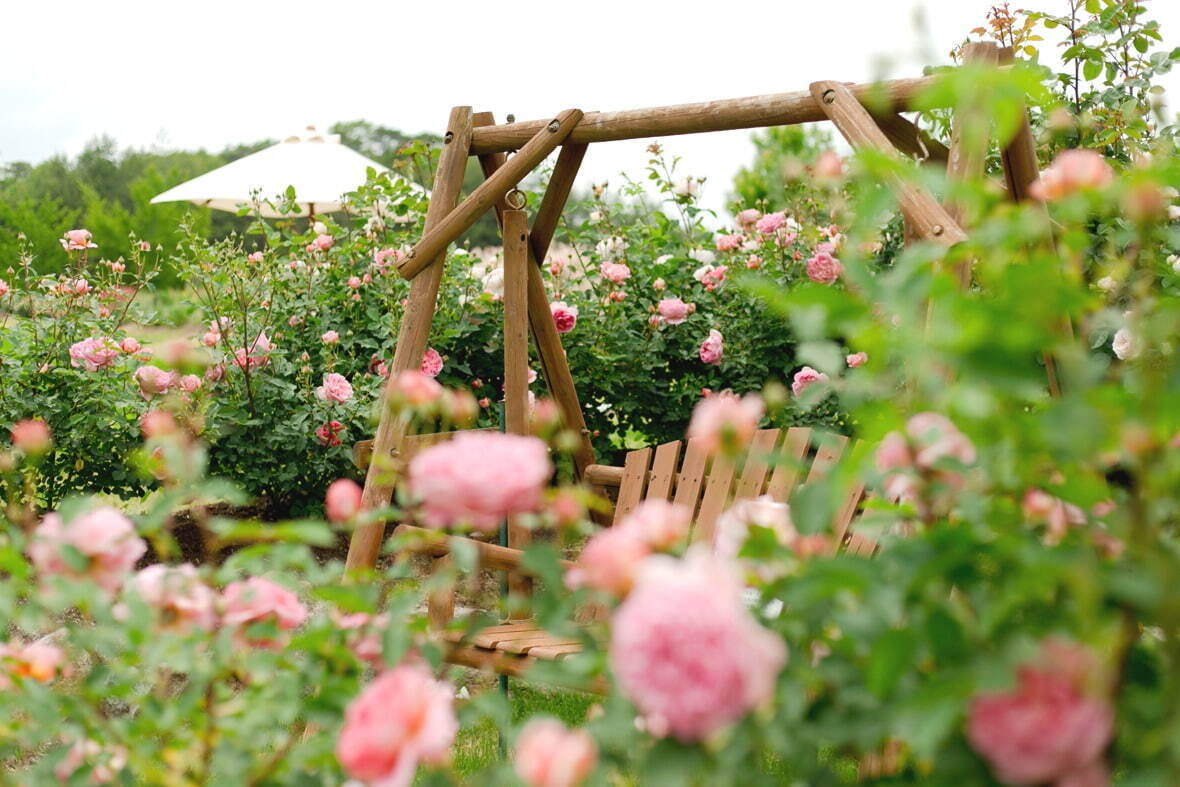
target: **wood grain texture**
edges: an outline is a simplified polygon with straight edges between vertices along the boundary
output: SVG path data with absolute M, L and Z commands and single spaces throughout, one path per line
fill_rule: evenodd
M 947 179 L 952 190 L 957 183 L 981 181 L 984 175 L 989 136 L 988 118 L 969 111 L 956 111 L 952 119 L 951 142 L 947 167 Z M 972 42 L 965 45 L 963 57 L 964 63 L 976 66 L 998 66 L 999 52 L 996 42 Z M 949 200 L 946 206 L 948 212 L 960 226 L 965 226 L 965 206 Z M 962 274 L 969 277 L 969 268 Z
M 768 485 L 766 493 L 777 501 L 787 503 L 801 475 L 810 445 L 811 429 L 807 427 L 789 427 Z
M 382 392 L 379 424 L 373 442 L 373 455 L 381 459 L 369 462 L 361 505 L 365 511 L 379 508 L 389 503 L 396 480 L 391 471 L 390 455 L 400 446 L 405 434 L 405 423 L 394 415 L 388 406 L 390 386 L 401 371 L 419 368 L 428 340 L 442 274 L 441 260 L 431 260 L 423 275 L 412 281 L 400 328 L 394 357 L 390 365 L 390 378 Z M 428 230 L 439 225 L 457 204 L 470 147 L 472 127 L 472 109 L 465 106 L 452 109 L 440 158 L 424 226 Z M 345 571 L 375 566 L 384 533 L 384 522 L 362 524 L 352 533 Z
M 646 488 L 647 472 L 652 452 L 651 447 L 628 452 L 625 461 L 623 478 L 616 504 L 614 522 L 618 522 L 629 513 L 643 500 Z
M 645 499 L 652 499 L 669 500 L 671 496 L 682 444 L 679 440 L 660 445 L 656 448 L 651 470 L 649 475 L 647 491 Z
M 945 165 L 949 158 L 950 153 L 946 145 L 932 137 L 907 118 L 895 113 L 889 114 L 874 114 L 873 117 L 890 142 L 902 152 L 921 161 L 929 161 Z

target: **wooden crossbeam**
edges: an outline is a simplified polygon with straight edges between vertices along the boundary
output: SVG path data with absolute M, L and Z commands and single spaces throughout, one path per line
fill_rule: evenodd
M 570 109 L 562 112 L 543 126 L 514 156 L 478 187 L 437 225 L 424 231 L 423 237 L 397 268 L 403 278 L 412 279 L 427 265 L 510 191 L 554 150 L 561 144 L 582 118 L 582 110 Z
M 932 137 L 908 119 L 896 113 L 874 114 L 874 119 L 891 143 L 904 153 L 920 160 L 940 163 L 945 165 L 949 157 L 948 147 Z
M 382 393 L 379 424 L 373 442 L 373 455 L 368 467 L 362 499 L 362 508 L 369 511 L 389 504 L 396 481 L 391 472 L 389 459 L 405 437 L 405 423 L 399 418 L 394 417 L 388 406 L 390 387 L 402 371 L 419 368 L 426 348 L 442 275 L 442 259 L 426 260 L 425 272 L 411 283 L 407 303 L 402 319 L 389 379 Z M 458 202 L 469 152 L 472 128 L 472 108 L 465 106 L 452 109 L 425 221 L 428 230 L 439 225 Z M 346 570 L 375 566 L 384 533 L 384 522 L 362 524 L 353 532 L 346 561 Z

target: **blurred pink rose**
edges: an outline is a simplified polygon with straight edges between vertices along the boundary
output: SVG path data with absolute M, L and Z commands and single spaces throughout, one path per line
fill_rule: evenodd
M 85 229 L 75 229 L 66 232 L 60 242 L 63 248 L 68 251 L 83 250 L 90 248 L 96 248 L 98 245 L 92 242 L 92 233 Z
M 347 285 L 349 288 L 356 289 L 360 288 L 363 284 L 362 278 L 355 276 L 351 276 L 347 281 Z
M 53 680 L 65 659 L 65 654 L 60 648 L 48 642 L 41 640 L 25 643 L 15 640 L 10 640 L 6 643 L 0 643 L 0 692 L 12 687 L 12 678 L 30 679 L 43 683 L 47 683 Z
M 349 479 L 337 479 L 328 487 L 325 497 L 325 511 L 328 518 L 331 522 L 342 523 L 351 520 L 360 511 L 362 496 L 362 489 L 357 483 Z
M 1114 173 L 1101 154 L 1091 150 L 1079 149 L 1072 149 L 1060 152 L 1050 166 L 1042 172 L 1040 178 L 1029 187 L 1029 193 L 1036 199 L 1044 201 L 1056 201 L 1083 189 L 1102 189 L 1113 181 Z
M 551 313 L 558 333 L 563 334 L 572 331 L 576 325 L 578 314 L 578 308 L 561 301 L 557 301 L 550 304 Z
M 631 274 L 630 268 L 625 264 L 605 261 L 600 264 L 600 271 L 604 278 L 616 284 L 621 284 L 625 281 L 630 278 Z
M 365 688 L 348 706 L 336 746 L 337 757 L 348 775 L 380 787 L 409 787 L 421 762 L 440 764 L 446 760 L 458 729 L 458 723 L 453 710 L 453 690 L 450 685 L 436 680 L 424 666 L 406 664 L 383 673 Z
M 620 688 L 644 716 L 647 728 L 658 737 L 670 734 L 685 744 L 701 741 L 773 697 L 775 680 L 787 657 L 782 640 L 756 623 L 742 602 L 742 586 L 730 564 L 713 555 L 707 548 L 693 548 L 682 561 L 663 555 L 650 556 L 641 568 L 635 586 L 614 615 L 609 661 Z
M 308 613 L 296 595 L 284 587 L 262 577 L 253 577 L 232 582 L 224 588 L 221 595 L 222 621 L 225 626 L 245 626 L 263 622 L 273 622 L 281 630 L 285 631 L 297 628 L 306 620 Z M 275 647 L 279 643 L 271 638 L 243 636 L 243 642 L 260 647 Z
M 741 211 L 736 215 L 735 220 L 739 226 L 746 230 L 751 229 L 759 220 L 762 216 L 761 212 L 753 208 L 748 208 Z
M 388 389 L 393 401 L 411 407 L 423 407 L 436 403 L 442 394 L 443 388 L 436 380 L 419 370 L 407 370 L 392 379 Z
M 729 391 L 707 397 L 696 403 L 687 432 L 687 439 L 700 442 L 701 446 L 710 454 L 722 451 L 732 454 L 738 452 L 747 445 L 754 436 L 765 410 L 762 398 L 756 394 L 749 394 L 740 398 Z
M 82 366 L 86 371 L 93 372 L 111 366 L 119 355 L 118 345 L 111 339 L 104 337 L 93 337 L 75 343 L 70 346 L 69 351 L 72 366 L 77 367 Z
M 784 212 L 775 212 L 764 215 L 756 221 L 755 228 L 759 233 L 766 234 L 773 234 L 786 223 L 787 218 Z
M 141 348 L 140 343 L 135 339 L 131 337 L 125 337 L 120 343 L 120 349 L 126 354 L 132 354 L 138 352 Z
M 835 282 L 843 272 L 843 267 L 839 260 L 826 251 L 819 251 L 807 261 L 806 271 L 809 278 L 815 282 L 829 285 Z
M 338 403 L 345 403 L 352 399 L 353 389 L 347 378 L 340 374 L 334 372 L 326 374 L 323 378 L 323 384 L 315 389 L 316 396 L 322 400 Z
M 699 356 L 701 361 L 707 364 L 719 365 L 723 357 L 723 338 L 721 333 L 715 329 L 711 329 L 708 336 L 702 343 L 699 349 Z
M 167 411 L 153 410 L 144 414 L 140 420 L 141 430 L 146 438 L 151 439 L 173 434 L 177 431 L 178 425 L 173 415 Z
M 688 304 L 678 297 L 660 299 L 657 305 L 657 310 L 660 316 L 666 324 L 675 325 L 683 323 L 687 318 L 690 312 Z
M 420 371 L 429 377 L 436 378 L 443 368 L 443 360 L 439 352 L 430 346 L 424 352 L 420 366 Z
M 328 234 L 321 233 L 316 237 L 312 243 L 315 249 L 325 251 L 329 249 L 333 246 L 334 240 L 332 236 Z
M 178 375 L 174 372 L 165 370 L 153 365 L 145 365 L 139 367 L 133 375 L 139 387 L 141 395 L 145 400 L 149 400 L 154 396 L 168 393 L 178 382 Z
M 25 419 L 14 424 L 10 433 L 13 446 L 28 456 L 39 456 L 47 452 L 52 446 L 52 437 L 48 425 L 40 419 Z
M 634 533 L 653 550 L 660 551 L 671 549 L 687 539 L 692 521 L 692 511 L 685 506 L 658 499 L 650 499 L 640 503 L 617 524 L 612 526 L 612 530 L 625 529 Z
M 846 362 L 848 367 L 853 368 L 861 366 L 868 362 L 868 358 L 867 353 L 862 352 L 846 355 Z
M 106 591 L 113 592 L 121 586 L 127 574 L 146 551 L 147 545 L 137 534 L 131 521 L 118 510 L 108 507 L 101 507 L 76 516 L 66 525 L 57 513 L 49 513 L 35 529 L 28 549 L 30 560 L 42 574 L 89 578 Z M 86 559 L 86 566 L 80 570 L 72 567 L 61 554 L 64 546 L 71 546 Z
M 139 241 L 138 246 L 139 250 L 143 252 L 147 252 L 151 250 L 151 246 L 150 242 L 146 241 Z
M 572 588 L 589 587 L 612 595 L 619 598 L 624 597 L 632 588 L 639 566 L 653 551 L 637 530 L 613 526 L 597 531 L 587 542 L 579 554 L 576 564 L 567 571 L 566 582 Z
M 577 787 L 582 784 L 593 770 L 597 762 L 597 746 L 588 732 L 582 729 L 570 730 L 558 720 L 550 718 L 534 718 L 524 727 L 517 741 L 514 766 L 517 775 L 527 787 Z
M 272 347 L 270 340 L 265 332 L 260 332 L 248 349 L 240 346 L 235 352 L 234 364 L 243 369 L 265 366 L 269 363 L 269 353 Z
M 180 376 L 176 383 L 176 387 L 180 390 L 186 393 L 192 393 L 199 389 L 201 385 L 201 378 L 194 374 Z
M 422 501 L 422 520 L 427 527 L 442 527 L 454 524 L 466 524 L 483 531 L 493 532 L 505 517 L 539 510 L 542 500 L 542 491 L 553 470 L 545 443 L 538 438 L 487 432 L 474 432 L 464 434 L 420 452 L 409 463 L 409 485 L 415 496 Z
M 321 335 L 321 341 L 325 344 L 333 345 L 339 342 L 339 334 L 334 330 L 329 330 Z
M 665 280 L 661 277 L 654 280 L 652 286 L 655 291 L 660 292 L 666 289 L 666 284 Z
M 6 296 L 11 290 L 10 285 L 4 280 L 0 279 L 0 297 Z
M 713 550 L 719 557 L 736 560 L 749 535 L 749 526 L 754 525 L 773 530 L 780 544 L 793 548 L 800 537 L 792 522 L 789 505 L 775 500 L 768 496 L 751 499 L 738 500 L 717 519 L 713 540 Z
M 814 177 L 820 180 L 830 180 L 842 177 L 844 173 L 844 163 L 840 156 L 833 151 L 827 149 L 818 156 L 813 167 L 813 173 Z
M 917 448 L 914 461 L 923 469 L 931 469 L 943 460 L 949 458 L 963 465 L 969 465 L 975 462 L 976 454 L 975 447 L 967 437 L 961 433 L 947 417 L 933 412 L 924 412 L 911 417 L 907 422 L 906 430 L 912 442 Z
M 134 575 L 127 584 L 128 589 L 138 595 L 146 604 L 159 612 L 162 621 L 170 628 L 186 631 L 196 628 L 210 630 L 215 626 L 217 621 L 215 608 L 216 594 L 212 589 L 201 581 L 193 565 L 186 563 L 175 566 L 157 564 L 146 567 Z
M 757 255 L 751 255 L 747 260 L 746 265 L 748 269 L 754 270 L 759 268 L 763 263 L 763 258 Z
M 793 375 L 792 388 L 793 394 L 797 397 L 801 395 L 807 388 L 816 383 L 826 381 L 830 378 L 824 373 L 820 372 L 809 366 L 805 366 Z
M 256 251 L 251 253 L 247 256 L 247 260 L 251 263 L 255 263 L 255 264 L 263 262 L 264 256 L 263 251 Z
M 1017 671 L 1017 685 L 1008 691 L 979 695 L 971 702 L 966 734 L 973 748 L 986 760 L 998 779 L 1006 784 L 1104 785 L 1110 782 L 1101 758 L 1114 733 L 1114 710 L 1106 699 L 1087 689 L 1096 668 L 1088 652 L 1075 645 L 1058 641 L 1046 646 L 1039 663 L 1022 665 Z
M 62 783 L 70 782 L 79 768 L 86 768 L 89 775 L 88 784 L 103 784 L 112 782 L 127 763 L 127 751 L 122 747 L 104 747 L 95 740 L 77 740 L 62 760 L 54 767 L 54 776 Z
M 744 236 L 740 234 L 732 234 L 728 235 L 721 235 L 716 238 L 715 247 L 718 251 L 733 251 L 741 248 L 744 240 Z
M 1065 535 L 1070 525 L 1081 525 L 1086 523 L 1086 515 L 1082 509 L 1040 489 L 1028 489 L 1022 500 L 1022 510 L 1025 516 L 1030 522 L 1047 524 L 1047 530 L 1045 537 L 1046 542 L 1051 544 L 1059 542 Z

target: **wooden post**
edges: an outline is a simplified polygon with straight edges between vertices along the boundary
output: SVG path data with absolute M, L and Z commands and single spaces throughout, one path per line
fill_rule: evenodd
M 504 327 L 505 431 L 520 435 L 529 434 L 528 374 L 528 302 L 527 298 L 529 258 L 529 236 L 526 214 L 522 209 L 513 208 L 502 212 L 502 225 L 504 270 Z M 521 526 L 515 517 L 508 520 L 508 547 L 524 549 L 532 539 L 528 528 Z M 531 583 L 528 578 L 515 572 L 510 572 L 508 576 L 510 593 L 525 595 L 531 593 Z
M 823 80 L 812 84 L 810 89 L 815 101 L 850 144 L 857 148 L 869 147 L 896 154 L 896 150 L 870 114 L 860 103 L 845 84 Z M 894 192 L 907 220 L 911 222 L 914 230 L 921 238 L 949 246 L 966 240 L 966 234 L 926 188 L 895 176 L 889 176 L 888 184 Z
M 379 425 L 373 443 L 372 457 L 367 472 L 362 501 L 362 510 L 371 510 L 389 504 L 396 480 L 390 472 L 391 458 L 405 437 L 405 424 L 393 415 L 388 406 L 389 387 L 401 371 L 419 368 L 427 343 L 442 274 L 442 258 L 429 260 L 424 273 L 411 283 L 407 305 L 402 318 L 394 358 L 390 367 L 390 378 L 383 392 Z M 470 148 L 472 125 L 472 109 L 465 106 L 452 109 L 449 120 L 425 222 L 426 230 L 438 225 L 457 203 Z M 384 533 L 384 522 L 362 524 L 353 532 L 346 562 L 346 570 L 375 566 Z
M 1028 187 L 1038 179 L 1040 174 L 1035 145 L 1026 112 L 1022 107 L 1021 116 L 1015 135 L 1001 150 L 1001 160 L 1010 199 L 1014 201 L 1025 201 L 1030 199 Z M 997 52 L 998 62 L 1002 65 L 1008 65 L 1015 59 L 1012 47 L 1005 47 Z
M 898 114 L 873 114 L 874 119 L 891 143 L 904 153 L 923 161 L 931 161 L 946 164 L 949 157 L 949 152 L 946 146 L 932 137 L 908 119 Z
M 947 168 L 948 187 L 952 189 L 958 184 L 981 180 L 984 176 L 989 136 L 987 120 L 971 109 L 964 111 L 957 109 L 953 116 L 950 152 Z M 996 42 L 972 42 L 964 47 L 964 64 L 976 66 L 997 66 L 999 54 Z M 946 202 L 947 210 L 962 227 L 965 219 L 964 206 L 952 200 Z
M 539 131 L 502 167 L 478 187 L 437 225 L 425 231 L 422 238 L 410 253 L 397 267 L 403 278 L 412 279 L 450 244 L 469 228 L 490 208 L 498 202 L 553 151 L 569 134 L 582 118 L 582 111 L 571 108 L 562 112 Z
M 582 162 L 588 149 L 588 144 L 574 144 L 566 143 L 561 149 L 545 192 L 533 222 L 530 238 L 531 248 L 537 265 L 543 265 L 558 224 Z

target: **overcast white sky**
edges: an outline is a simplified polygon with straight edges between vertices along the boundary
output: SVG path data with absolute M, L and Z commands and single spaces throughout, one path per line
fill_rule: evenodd
M 549 116 L 561 109 L 610 110 L 804 89 L 818 79 L 860 81 L 880 77 L 917 75 L 923 65 L 948 62 L 947 51 L 983 20 L 990 0 L 794 0 L 726 2 L 627 0 L 496 2 L 457 0 L 448 3 L 345 0 L 312 3 L 253 0 L 58 2 L 9 0 L 0 6 L 4 36 L 0 65 L 0 161 L 40 160 L 56 153 L 74 154 L 95 135 L 110 134 L 122 145 L 219 149 L 227 144 L 284 135 L 307 125 L 362 118 L 408 131 L 441 131 L 450 107 L 459 103 L 523 119 Z M 708 177 L 706 203 L 720 208 L 734 171 L 752 157 L 748 131 L 665 139 L 667 149 L 684 157 L 687 172 Z M 597 144 L 587 157 L 579 183 L 616 178 L 620 169 L 638 173 L 645 163 L 644 141 Z M 1149 16 L 1160 21 L 1167 44 L 1180 44 L 1180 0 L 1148 0 Z M 1021 0 L 1012 4 L 1061 11 L 1065 0 Z M 1180 75 L 1172 73 L 1165 83 L 1171 94 L 1180 93 Z

